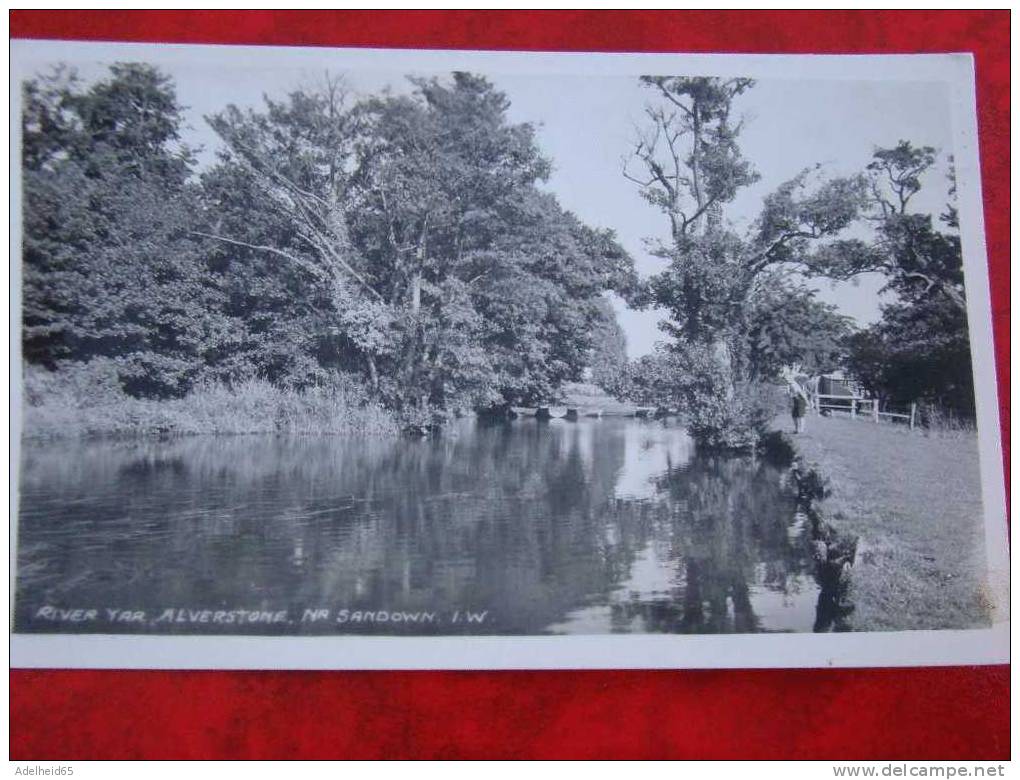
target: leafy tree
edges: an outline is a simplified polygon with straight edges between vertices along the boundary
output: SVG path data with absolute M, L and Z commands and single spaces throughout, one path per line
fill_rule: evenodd
M 244 111 L 232 106 L 206 120 L 225 142 L 218 164 L 202 176 L 203 210 L 194 232 L 212 241 L 214 263 L 230 279 L 228 310 L 242 325 L 219 369 L 229 380 L 259 375 L 279 384 L 302 386 L 328 381 L 331 371 L 362 371 L 371 360 L 387 321 L 385 308 L 349 235 L 348 219 L 353 199 L 353 177 L 360 126 L 342 82 L 330 79 L 318 90 L 296 90 L 282 100 L 265 99 L 265 111 Z
M 678 396 L 679 387 L 677 379 L 683 375 L 684 367 L 680 356 L 677 351 L 668 349 L 664 343 L 658 343 L 653 351 L 628 363 L 624 382 L 619 395 L 640 405 L 661 408 L 676 407 L 684 400 Z
M 812 243 L 834 237 L 854 221 L 864 201 L 867 186 L 863 176 L 819 181 L 818 170 L 805 170 L 766 198 L 760 215 L 749 234 L 741 235 L 725 224 L 723 208 L 744 187 L 757 181 L 758 175 L 741 153 L 737 142 L 741 125 L 731 120 L 733 102 L 754 85 L 750 79 L 643 77 L 641 82 L 655 91 L 659 101 L 647 109 L 648 127 L 625 166 L 624 175 L 639 186 L 643 197 L 665 214 L 670 225 L 670 241 L 655 248 L 669 266 L 649 281 L 651 302 L 669 312 L 663 328 L 673 339 L 669 345 L 682 364 L 696 367 L 706 381 L 719 383 L 713 392 L 700 394 L 703 403 L 719 407 L 705 413 L 723 427 L 713 432 L 707 418 L 702 441 L 720 444 L 754 437 L 752 421 L 730 414 L 737 404 L 737 391 L 750 377 L 774 372 L 781 349 L 772 346 L 824 314 L 806 293 L 786 286 L 776 287 L 777 273 L 801 261 Z M 790 322 L 770 321 L 790 314 Z
M 911 212 L 911 203 L 938 158 L 932 147 L 918 147 L 901 140 L 895 147 L 877 150 L 868 168 L 870 179 L 870 219 L 876 231 L 872 242 L 858 240 L 834 242 L 808 259 L 812 271 L 846 279 L 867 271 L 882 272 L 898 301 L 884 307 L 880 322 L 849 340 L 849 366 L 872 392 L 892 403 L 903 404 L 918 400 L 969 418 L 974 414 L 973 385 L 960 240 L 954 198 L 956 189 L 951 174 L 946 212 L 937 218 L 944 228 L 937 229 L 934 215 Z
M 481 256 L 487 269 L 476 287 L 475 300 L 484 322 L 483 344 L 491 356 L 499 404 L 531 404 L 549 400 L 564 381 L 579 379 L 583 369 L 588 365 L 596 326 L 604 318 L 602 291 L 615 290 L 628 295 L 636 280 L 631 260 L 618 244 L 610 231 L 592 230 L 560 207 L 551 195 L 534 191 L 528 197 L 519 224 L 499 238 L 492 251 Z
M 625 395 L 640 404 L 675 410 L 683 417 L 686 428 L 699 444 L 716 449 L 739 449 L 753 443 L 756 432 L 769 424 L 777 409 L 772 385 L 749 382 L 731 383 L 732 377 L 711 346 L 702 344 L 677 349 L 673 345 L 659 344 L 654 352 L 630 363 Z
M 608 299 L 602 298 L 599 303 L 600 319 L 595 325 L 592 335 L 593 342 L 589 364 L 592 381 L 595 385 L 612 394 L 619 392 L 627 369 L 627 343 L 625 334 L 617 319 L 611 303 Z
M 607 289 L 629 290 L 635 282 L 632 262 L 610 232 L 588 228 L 536 187 L 550 169 L 537 147 L 531 127 L 507 122 L 508 100 L 483 78 L 458 72 L 449 80 L 413 80 L 411 95 L 384 94 L 351 104 L 339 82 L 328 82 L 323 90 L 301 90 L 259 112 L 230 108 L 209 120 L 226 145 L 220 164 L 205 179 L 207 225 L 199 233 L 219 243 L 218 261 L 244 282 L 232 299 L 237 315 L 257 323 L 259 298 L 267 297 L 274 311 L 263 326 L 249 332 L 239 363 L 263 361 L 267 349 L 291 357 L 279 371 L 362 371 L 376 393 L 411 420 L 427 420 L 434 410 L 546 400 L 565 379 L 576 378 L 586 362 L 601 295 Z M 285 334 L 272 329 L 281 317 L 291 325 Z
M 363 148 L 365 177 L 360 188 L 362 200 L 355 227 L 358 244 L 378 274 L 383 273 L 384 296 L 394 311 L 394 346 L 382 369 L 393 403 L 414 408 L 490 405 L 499 401 L 499 388 L 493 380 L 492 352 L 486 350 L 483 313 L 496 264 L 508 264 L 502 246 L 529 211 L 535 183 L 546 176 L 549 166 L 536 147 L 531 126 L 509 124 L 504 118 L 510 102 L 481 77 L 456 72 L 450 84 L 434 80 L 411 80 L 417 92 L 409 97 L 386 96 L 369 101 L 363 108 L 371 131 Z
M 845 343 L 852 331 L 851 319 L 838 313 L 834 306 L 818 301 L 815 291 L 791 280 L 788 274 L 771 272 L 772 284 L 762 284 L 759 294 L 754 297 L 747 312 L 746 343 L 741 351 L 746 357 L 746 375 L 750 381 L 774 380 L 785 366 L 798 365 L 810 375 L 817 375 L 844 365 L 846 357 Z
M 896 147 L 876 150 L 872 162 L 868 165 L 870 218 L 875 227 L 875 239 L 871 242 L 854 239 L 831 242 L 807 259 L 808 268 L 813 272 L 837 279 L 849 279 L 866 272 L 879 272 L 886 276 L 889 288 L 906 300 L 918 301 L 941 296 L 961 310 L 965 309 L 966 301 L 963 283 L 962 256 L 955 206 L 951 203 L 940 219 L 949 230 L 937 231 L 932 215 L 913 213 L 909 209 L 912 198 L 921 190 L 922 178 L 936 162 L 936 151 L 931 147 L 916 147 L 907 141 L 900 141 Z M 950 189 L 950 200 L 955 192 L 954 184 Z
M 137 395 L 167 396 L 183 393 L 200 375 L 226 335 L 228 324 L 220 314 L 221 292 L 204 261 L 201 243 L 186 233 L 194 206 L 194 194 L 188 179 L 193 159 L 178 137 L 182 114 L 169 79 L 149 65 L 115 64 L 107 76 L 86 89 L 73 74 L 63 69 L 25 83 L 22 129 L 24 219 L 23 270 L 23 335 L 25 360 L 55 369 L 60 361 L 86 361 L 98 357 L 115 359 L 123 388 Z
M 766 272 L 799 262 L 812 242 L 836 235 L 855 219 L 864 200 L 866 182 L 860 176 L 819 181 L 817 170 L 805 170 L 766 197 L 761 213 L 749 235 L 740 236 L 724 224 L 722 208 L 741 189 L 759 178 L 742 155 L 737 144 L 740 126 L 731 124 L 732 101 L 754 85 L 749 79 L 646 77 L 641 80 L 656 90 L 664 105 L 649 107 L 650 132 L 637 143 L 631 162 L 637 160 L 645 168 L 646 178 L 633 175 L 625 169 L 625 175 L 640 185 L 643 196 L 666 214 L 671 228 L 671 243 L 657 247 L 658 254 L 669 261 L 669 267 L 651 280 L 652 300 L 671 314 L 665 330 L 680 341 L 691 343 L 724 343 L 729 351 L 740 348 L 734 342 L 735 327 L 748 305 L 774 278 Z

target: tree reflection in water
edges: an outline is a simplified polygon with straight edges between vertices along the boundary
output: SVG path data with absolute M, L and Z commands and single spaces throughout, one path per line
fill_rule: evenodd
M 635 632 L 693 633 L 812 629 L 816 593 L 802 528 L 794 523 L 793 503 L 779 491 L 779 471 L 760 461 L 697 456 L 682 431 L 652 422 L 607 419 L 544 423 L 528 420 L 486 426 L 467 420 L 435 440 L 390 441 L 313 437 L 208 437 L 170 441 L 27 444 L 22 464 L 16 623 L 20 631 L 177 631 L 189 633 L 239 630 L 211 625 L 56 626 L 33 617 L 40 605 L 147 610 L 178 608 L 289 610 L 293 623 L 244 629 L 246 633 L 480 633 L 501 634 Z M 483 624 L 301 623 L 303 609 L 487 611 Z

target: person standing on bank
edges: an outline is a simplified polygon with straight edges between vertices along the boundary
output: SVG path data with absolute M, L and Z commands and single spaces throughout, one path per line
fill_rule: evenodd
M 799 388 L 792 388 L 792 414 L 794 425 L 795 433 L 802 433 L 804 429 L 808 403 L 803 390 Z

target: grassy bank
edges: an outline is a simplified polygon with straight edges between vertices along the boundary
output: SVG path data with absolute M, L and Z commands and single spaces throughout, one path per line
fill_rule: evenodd
M 400 428 L 391 414 L 376 404 L 368 403 L 356 388 L 316 388 L 300 391 L 279 388 L 265 381 L 251 380 L 231 386 L 210 384 L 197 387 L 180 399 L 150 400 L 133 398 L 112 387 L 83 387 L 54 378 L 37 376 L 26 377 L 24 432 L 26 437 L 47 439 L 64 437 L 274 433 L 307 434 L 396 435 Z
M 845 419 L 808 416 L 806 433 L 790 437 L 804 461 L 830 480 L 831 495 L 818 505 L 824 517 L 838 529 L 860 536 L 860 546 L 852 577 L 852 596 L 857 608 L 851 622 L 855 630 L 950 629 L 987 625 L 989 620 L 977 438 L 972 432 L 936 435 L 892 425 Z

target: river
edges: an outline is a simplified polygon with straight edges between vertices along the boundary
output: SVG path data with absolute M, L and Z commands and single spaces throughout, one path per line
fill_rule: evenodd
M 508 634 L 706 633 L 813 630 L 818 595 L 805 529 L 795 518 L 793 500 L 780 487 L 781 471 L 762 459 L 699 455 L 682 429 L 660 421 L 608 418 L 542 422 L 531 419 L 492 424 L 463 419 L 437 437 L 424 440 L 254 436 L 24 444 L 21 462 L 15 625 L 21 632 L 317 634 Z

